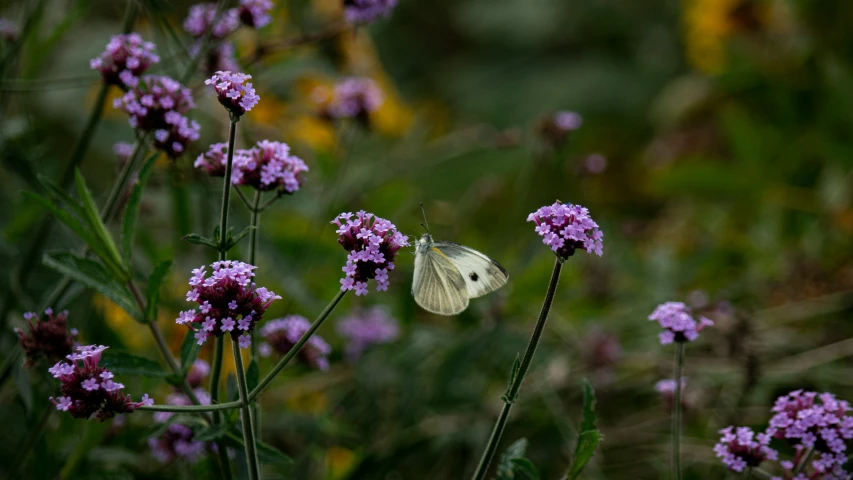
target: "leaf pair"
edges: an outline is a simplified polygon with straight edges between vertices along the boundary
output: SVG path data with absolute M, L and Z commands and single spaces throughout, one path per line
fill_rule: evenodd
M 219 233 L 219 227 L 217 226 L 214 231 L 213 238 L 208 238 L 196 233 L 190 233 L 181 238 L 191 244 L 204 245 L 218 252 L 227 252 L 236 245 L 239 241 L 250 233 L 254 226 L 248 226 L 235 236 L 233 236 L 233 229 L 228 228 L 224 244 L 221 244 Z

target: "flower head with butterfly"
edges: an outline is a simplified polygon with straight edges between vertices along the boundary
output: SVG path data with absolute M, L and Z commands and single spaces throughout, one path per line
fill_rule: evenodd
M 368 291 L 368 281 L 372 279 L 376 280 L 376 291 L 386 291 L 389 285 L 388 272 L 394 269 L 393 261 L 400 248 L 409 245 L 408 237 L 400 233 L 394 224 L 389 221 L 362 210 L 354 214 L 346 212 L 339 215 L 330 223 L 337 225 L 338 242 L 349 252 L 346 265 L 342 269 L 345 275 L 340 281 L 342 291 L 354 290 L 357 296 L 366 295 Z

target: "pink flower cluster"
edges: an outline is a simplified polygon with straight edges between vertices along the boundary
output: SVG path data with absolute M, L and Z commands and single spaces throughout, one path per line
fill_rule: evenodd
M 368 23 L 382 16 L 388 16 L 397 4 L 397 0 L 344 0 L 344 15 L 347 22 L 355 24 L 360 23 Z
M 229 35 L 238 29 L 240 21 L 237 9 L 228 9 L 223 11 L 215 25 L 217 7 L 216 3 L 200 3 L 190 7 L 188 14 L 183 23 L 184 30 L 191 35 L 197 38 L 202 38 L 213 24 L 211 35 L 213 39 L 222 39 Z
M 600 257 L 603 253 L 603 234 L 600 230 L 597 223 L 590 218 L 588 209 L 578 205 L 564 204 L 559 201 L 550 206 L 543 206 L 528 216 L 527 221 L 536 223 L 535 231 L 542 237 L 543 243 L 551 248 L 559 258 L 564 260 L 573 255 L 576 249 L 582 249 L 589 253 L 594 253 Z
M 357 119 L 366 123 L 368 119 L 368 115 L 378 109 L 384 101 L 383 93 L 372 79 L 364 77 L 348 77 L 336 84 L 330 95 L 324 95 L 322 91 L 317 92 L 318 100 L 325 104 L 323 115 L 330 118 L 341 119 L 348 118 Z
M 368 291 L 368 280 L 376 279 L 376 291 L 388 290 L 388 272 L 394 268 L 393 261 L 398 250 L 404 246 L 409 246 L 408 237 L 397 231 L 396 226 L 389 221 L 362 210 L 356 213 L 354 220 L 352 212 L 342 213 L 331 222 L 339 227 L 336 232 L 339 236 L 338 241 L 349 253 L 346 264 L 342 269 L 346 274 L 340 281 L 341 291 L 354 290 L 356 295 L 366 295 Z
M 215 177 L 221 177 L 225 175 L 228 149 L 228 144 L 223 142 L 210 145 L 207 151 L 199 155 L 194 164 L 194 167 L 205 170 L 208 175 Z
M 217 71 L 211 78 L 205 81 L 205 85 L 212 85 L 218 100 L 231 114 L 238 117 L 249 111 L 259 102 L 260 98 L 256 93 L 250 82 L 251 76 L 243 73 L 233 73 L 230 71 Z
M 731 470 L 737 472 L 742 472 L 748 468 L 756 467 L 766 460 L 777 461 L 778 457 L 777 451 L 769 447 L 770 436 L 765 433 L 756 434 L 748 427 L 736 427 L 730 426 L 719 431 L 721 438 L 714 448 L 715 455 Z
M 114 374 L 99 365 L 102 353 L 108 347 L 95 345 L 76 347 L 77 352 L 66 356 L 70 363 L 59 361 L 48 371 L 61 382 L 60 389 L 62 396 L 50 399 L 59 411 L 68 411 L 74 418 L 88 419 L 94 417 L 103 421 L 118 414 L 130 413 L 142 405 L 153 405 L 154 401 L 145 394 L 140 402 L 133 402 L 129 396 L 120 392 L 124 385 L 114 381 Z
M 194 105 L 190 90 L 175 80 L 165 76 L 145 76 L 136 86 L 114 101 L 114 107 L 130 115 L 129 122 L 132 127 L 147 132 L 153 132 L 156 147 L 174 158 L 180 156 L 189 143 L 198 139 L 200 127 L 198 123 L 184 116 Z
M 555 126 L 558 129 L 565 132 L 577 130 L 583 124 L 583 119 L 581 115 L 572 111 L 559 111 L 554 114 L 552 119 Z
M 703 329 L 714 325 L 713 321 L 701 315 L 698 322 L 693 317 L 691 308 L 680 302 L 665 302 L 657 307 L 648 318 L 651 321 L 657 321 L 664 331 L 659 334 L 660 344 L 664 345 L 676 342 L 690 342 L 696 340 Z
M 238 8 L 238 16 L 243 24 L 251 28 L 260 28 L 269 24 L 272 19 L 270 13 L 273 8 L 273 2 L 270 0 L 240 0 L 240 5 Z
M 43 322 L 35 312 L 24 313 L 24 317 L 27 321 L 29 328 L 26 332 L 21 329 L 15 329 L 26 358 L 26 366 L 31 367 L 35 365 L 39 359 L 43 358 L 52 363 L 60 361 L 70 354 L 74 345 L 74 337 L 77 333 L 76 329 L 68 330 L 67 325 L 68 312 L 64 311 L 54 314 L 53 309 L 48 309 L 44 312 L 48 319 Z
M 148 438 L 148 444 L 154 457 L 163 464 L 168 463 L 177 459 L 181 459 L 191 463 L 197 463 L 204 455 L 208 446 L 207 442 L 193 440 L 194 432 L 190 428 L 185 425 L 177 423 L 170 424 L 164 433 L 156 438 Z
M 357 310 L 337 323 L 336 329 L 339 335 L 348 340 L 345 351 L 350 361 L 354 361 L 361 357 L 364 351 L 373 345 L 392 342 L 399 337 L 399 323 L 388 312 L 386 308 L 378 306 L 369 309 Z
M 160 61 L 159 57 L 155 52 L 155 45 L 150 42 L 145 42 L 139 34 L 133 33 L 113 36 L 102 54 L 90 61 L 90 68 L 99 71 L 105 83 L 117 85 L 125 89 L 134 87 L 139 83 L 139 78 L 151 65 Z
M 241 185 L 250 186 L 261 191 L 266 191 L 280 189 L 288 193 L 295 193 L 304 181 L 303 174 L 309 170 L 304 161 L 290 153 L 290 148 L 286 143 L 263 140 L 257 143 L 255 147 L 247 150 L 239 150 L 235 152 L 234 162 L 231 182 L 235 185 Z
M 259 347 L 259 353 L 266 358 L 274 352 L 283 355 L 290 351 L 293 347 L 309 329 L 311 325 L 309 321 L 300 315 L 289 315 L 285 317 L 268 321 L 259 329 L 264 341 Z M 331 352 L 331 346 L 317 334 L 311 336 L 298 353 L 299 357 L 310 366 L 324 371 L 329 369 L 329 361 L 327 357 Z
M 187 326 L 196 332 L 195 337 L 201 346 L 209 337 L 230 334 L 233 340 L 238 341 L 241 348 L 248 348 L 251 344 L 251 333 L 271 303 L 281 297 L 263 287 L 257 287 L 252 281 L 256 267 L 242 262 L 225 260 L 211 263 L 212 273 L 208 278 L 205 266 L 192 270 L 193 275 L 188 282 L 191 288 L 186 297 L 187 301 L 198 303 L 198 308 L 181 312 L 175 323 Z

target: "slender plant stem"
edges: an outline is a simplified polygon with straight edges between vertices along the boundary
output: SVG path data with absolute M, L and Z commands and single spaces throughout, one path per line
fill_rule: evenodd
M 680 442 L 682 434 L 682 376 L 684 361 L 685 342 L 677 342 L 675 354 L 675 370 L 674 374 L 675 388 L 672 411 L 672 426 L 671 430 L 672 438 L 672 478 L 675 480 L 681 480 L 682 476 L 680 454 Z
M 55 410 L 53 405 L 49 404 L 43 413 L 37 425 L 30 431 L 25 440 L 19 453 L 14 460 L 13 465 L 9 472 L 11 472 L 12 478 L 16 478 L 19 471 L 25 463 L 36 443 L 43 433 L 47 426 L 51 416 Z
M 330 303 L 326 307 L 312 324 L 309 328 L 287 353 L 260 382 L 257 387 L 253 389 L 249 396 L 249 401 L 253 402 L 275 377 L 289 362 L 292 358 L 296 356 L 304 345 L 319 328 L 347 293 L 347 291 L 339 291 Z
M 182 84 L 186 84 L 195 72 L 201 60 L 207 53 L 207 49 L 213 36 L 213 27 L 218 24 L 223 13 L 229 2 L 228 0 L 220 0 L 217 5 L 216 14 L 215 12 L 214 18 L 209 27 L 205 32 L 200 44 L 200 47 L 196 53 L 192 58 L 189 65 L 180 80 Z
M 258 207 L 261 201 L 263 194 L 260 190 L 256 190 L 252 205 L 250 226 L 252 227 L 249 233 L 249 244 L 248 263 L 251 265 L 256 265 L 256 258 L 259 229 L 260 213 Z M 252 411 L 253 429 L 257 440 L 260 441 L 261 435 L 261 412 L 259 402 L 252 402 L 251 407 Z M 251 333 L 251 358 L 253 363 L 258 364 L 258 345 L 256 328 Z
M 562 261 L 558 258 L 555 263 L 544 301 L 542 305 L 538 319 L 524 355 L 518 368 L 510 380 L 510 384 L 504 397 L 504 405 L 495 425 L 483 454 L 472 479 L 477 480 L 483 480 L 486 476 L 491 462 L 494 457 L 512 407 L 518 396 L 519 391 L 525 376 L 530 366 L 544 328 L 553 300 L 557 287 L 562 266 Z
M 792 473 L 792 476 L 795 477 L 804 471 L 806 467 L 811 459 L 814 453 L 814 448 L 810 447 L 803 456 L 800 462 Z
M 773 476 L 769 473 L 761 469 L 756 467 L 757 468 L 751 468 L 749 471 L 754 477 L 765 480 L 769 480 L 773 478 Z
M 239 117 L 232 116 L 230 123 L 229 137 L 227 158 L 225 174 L 223 182 L 223 191 L 219 233 L 220 255 L 220 260 L 225 260 L 226 256 L 227 235 L 226 234 L 228 226 L 227 224 L 228 220 L 230 195 L 231 191 L 231 178 L 233 167 L 233 155 L 236 136 L 236 127 Z
M 256 439 L 253 429 L 253 420 L 248 398 L 248 390 L 243 362 L 240 348 L 237 342 L 232 339 L 232 351 L 234 357 L 238 388 L 241 404 L 241 420 L 246 456 L 249 472 L 249 478 L 252 480 L 260 480 L 260 466 L 257 454 Z
M 154 405 L 137 407 L 136 410 L 149 411 L 172 412 L 178 413 L 185 412 L 212 412 L 231 409 L 238 408 L 242 405 L 242 401 L 233 401 L 219 404 L 207 405 L 192 405 L 188 406 L 168 405 Z

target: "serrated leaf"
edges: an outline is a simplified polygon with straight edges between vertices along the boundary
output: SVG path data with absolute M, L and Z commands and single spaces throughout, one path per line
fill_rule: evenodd
M 167 260 L 159 263 L 155 266 L 149 278 L 146 294 L 146 308 L 145 319 L 150 322 L 156 322 L 157 318 L 157 311 L 159 299 L 159 290 L 172 264 L 172 260 Z
M 122 244 L 124 264 L 129 267 L 131 263 L 132 245 L 138 219 L 143 190 L 156 162 L 159 153 L 158 151 L 145 160 L 140 170 L 136 181 L 134 184 L 129 198 L 127 204 L 122 222 Z
M 196 431 L 193 436 L 193 441 L 210 441 L 217 440 L 225 436 L 229 432 L 231 425 L 223 423 L 208 426 Z
M 188 243 L 207 246 L 219 252 L 219 246 L 215 240 L 207 238 L 195 233 L 190 233 L 182 237 L 183 240 L 188 242 Z
M 584 402 L 583 411 L 583 416 L 581 428 L 581 432 L 596 430 L 596 416 L 595 409 L 596 401 L 593 387 L 585 378 L 583 381 Z
M 584 393 L 584 399 L 583 416 L 581 428 L 578 439 L 572 464 L 570 469 L 566 476 L 567 480 L 574 480 L 578 478 L 589 461 L 594 455 L 600 442 L 602 437 L 596 426 L 596 422 L 595 405 L 596 401 L 593 388 L 588 381 L 584 379 L 583 387 Z
M 105 248 L 111 260 L 117 264 L 122 265 L 122 258 L 113 239 L 101 218 L 94 200 L 85 183 L 85 181 L 78 168 L 75 171 L 75 185 L 87 219 L 95 237 L 98 238 Z M 129 270 L 126 267 L 124 272 L 126 280 L 130 278 Z
M 258 364 L 253 358 L 250 363 L 247 369 L 246 375 L 247 389 L 251 392 L 258 385 L 260 377 L 260 373 Z
M 146 358 L 133 355 L 123 351 L 111 349 L 106 349 L 102 355 L 102 362 L 104 366 L 114 373 L 129 375 L 136 375 L 157 378 L 164 378 L 170 374 L 162 368 L 159 363 Z
M 509 446 L 505 452 L 502 455 L 496 471 L 497 476 L 497 480 L 511 480 L 519 477 L 514 477 L 514 466 L 513 461 L 524 458 L 525 453 L 528 446 L 528 442 L 526 438 L 521 438 Z
M 71 278 L 105 296 L 114 302 L 134 318 L 141 321 L 143 317 L 141 312 L 136 306 L 128 289 L 107 272 L 102 265 L 96 262 L 79 256 L 72 252 L 60 251 L 46 252 L 43 258 L 43 264 Z

